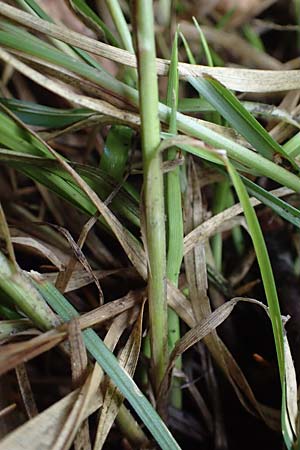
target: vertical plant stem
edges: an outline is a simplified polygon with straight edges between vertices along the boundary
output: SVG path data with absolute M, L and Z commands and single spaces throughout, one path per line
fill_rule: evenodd
M 118 426 L 122 432 L 129 440 L 134 446 L 134 448 L 140 448 L 147 443 L 147 437 L 141 428 L 127 408 L 123 404 L 120 408 L 118 414 L 116 418 L 116 422 Z
M 182 207 L 181 196 L 180 173 L 179 167 L 177 167 L 166 175 L 167 231 L 167 278 L 177 287 L 183 253 L 183 230 Z M 178 105 L 178 72 L 177 68 L 178 60 L 178 51 L 177 47 L 178 41 L 176 32 L 173 46 L 169 76 L 167 98 L 167 104 L 171 109 L 169 127 L 169 132 L 173 134 L 177 133 L 176 118 L 176 113 Z M 169 308 L 168 313 L 168 339 L 170 352 L 172 351 L 178 339 L 180 339 L 180 322 L 178 316 L 175 311 Z M 172 380 L 171 399 L 171 404 L 180 410 L 182 406 L 182 397 L 180 387 L 180 380 L 176 378 Z M 173 160 L 176 158 L 176 148 L 169 148 L 167 155 L 167 160 Z M 182 369 L 182 362 L 180 357 L 176 362 L 176 368 Z
M 155 45 L 152 0 L 134 0 L 134 12 L 139 82 L 139 99 L 141 123 L 141 131 L 143 159 L 145 216 L 147 248 L 149 261 L 148 274 L 148 292 L 150 327 L 151 359 L 154 379 L 154 387 L 157 392 L 165 372 L 168 354 L 167 335 L 167 314 L 166 291 L 166 255 L 165 232 L 164 205 L 163 177 L 161 165 L 161 154 L 157 151 L 160 141 L 160 126 L 158 114 L 158 89 L 155 58 Z
M 121 39 L 122 47 L 131 53 L 134 53 L 134 50 L 131 35 L 129 29 L 119 2 L 118 0 L 105 0 L 105 2 L 113 20 L 113 21 Z
M 214 193 L 214 197 L 213 214 L 217 214 L 225 209 L 228 202 L 229 188 L 229 184 L 228 180 L 219 182 L 216 186 L 216 188 Z M 212 249 L 215 262 L 216 268 L 219 272 L 222 272 L 222 247 L 223 249 L 222 233 L 217 233 L 212 239 Z

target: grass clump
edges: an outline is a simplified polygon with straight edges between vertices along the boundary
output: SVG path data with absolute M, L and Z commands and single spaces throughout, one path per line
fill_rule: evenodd
M 242 436 L 249 448 L 265 442 L 276 447 L 298 448 L 298 377 L 300 369 L 297 297 L 299 256 L 299 197 L 300 187 L 298 149 L 299 120 L 298 71 L 292 48 L 287 63 L 277 59 L 288 47 L 289 34 L 299 29 L 275 23 L 280 15 L 280 5 L 267 10 L 274 23 L 265 23 L 261 9 L 227 9 L 223 1 L 200 12 L 195 3 L 139 0 L 132 2 L 74 0 L 51 7 L 51 3 L 26 0 L 0 3 L 0 58 L 2 65 L 0 109 L 0 338 L 0 373 L 6 377 L 8 386 L 19 385 L 18 401 L 9 388 L 4 393 L 0 414 L 8 431 L 0 442 L 0 449 L 21 449 L 24 436 L 34 449 L 149 448 L 178 449 L 214 446 L 233 450 Z M 264 36 L 266 28 L 283 34 L 275 51 Z M 40 388 L 46 370 L 47 389 Z M 239 425 L 231 432 L 235 415 Z M 292 11 L 286 21 L 297 20 Z

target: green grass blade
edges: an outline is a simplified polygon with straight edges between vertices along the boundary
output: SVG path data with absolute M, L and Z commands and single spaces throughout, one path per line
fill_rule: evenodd
M 89 24 L 94 28 L 98 29 L 104 36 L 107 42 L 116 47 L 120 47 L 120 44 L 111 31 L 95 12 L 89 7 L 85 0 L 70 0 L 70 3 L 73 9 Z
M 180 176 L 179 166 L 172 171 L 168 173 L 166 178 L 168 230 L 168 246 L 167 269 L 168 277 L 173 283 L 177 284 L 181 264 L 183 255 L 183 232 L 182 209 L 181 199 Z M 169 133 L 176 134 L 177 127 L 176 122 L 176 116 L 178 100 L 178 76 L 177 65 L 178 61 L 177 40 L 177 33 L 173 44 L 168 85 L 167 103 L 171 109 L 169 129 Z M 167 158 L 169 160 L 176 159 L 177 149 L 172 147 L 168 149 Z
M 39 39 L 27 32 L 4 21 L 0 21 L 0 43 L 13 49 L 22 51 L 26 54 L 34 56 L 40 59 L 65 68 L 99 85 L 103 88 L 121 97 L 134 98 L 137 103 L 137 91 L 116 79 L 105 70 L 98 64 L 94 68 L 84 62 L 70 56 Z
M 221 115 L 260 153 L 266 158 L 271 159 L 273 158 L 274 153 L 279 153 L 287 159 L 290 159 L 283 149 L 269 134 L 250 113 L 246 110 L 238 99 L 226 88 L 217 81 L 211 77 L 199 78 L 188 77 L 189 82 L 206 100 L 210 102 Z
M 2 113 L 0 113 L 0 144 L 14 151 L 0 150 L 0 161 L 4 162 L 10 166 L 14 167 L 36 181 L 44 185 L 85 212 L 92 215 L 95 213 L 95 208 L 87 197 L 75 183 L 72 179 L 56 162 L 49 153 L 48 149 L 41 144 L 38 140 L 21 128 L 10 118 Z M 75 168 L 82 177 L 95 191 L 103 201 L 113 192 L 117 184 L 112 182 L 111 177 L 101 170 L 89 166 L 74 164 Z M 118 211 L 122 216 L 127 218 L 134 224 L 139 226 L 139 212 L 138 203 L 136 199 L 126 191 L 130 190 L 125 184 L 125 188 L 120 189 L 117 196 L 113 200 L 111 206 L 114 211 Z M 42 163 L 44 170 L 38 170 Z M 42 157 L 40 162 L 36 157 Z
M 268 206 L 281 217 L 297 227 L 300 228 L 300 211 L 280 198 L 276 197 L 266 190 L 250 180 L 244 177 L 241 177 L 246 187 L 249 194 L 255 197 L 267 206 Z
M 73 59 L 66 55 L 46 45 L 38 39 L 28 38 L 29 33 L 15 33 L 8 32 L 11 27 L 1 21 L 1 26 L 6 28 L 6 32 L 0 32 L 0 43 L 7 45 L 12 48 L 16 48 L 27 53 L 32 51 L 36 56 L 67 68 L 90 80 L 99 84 L 102 88 L 111 92 L 113 96 L 124 98 L 129 104 L 138 105 L 138 94 L 136 90 L 115 79 L 103 71 L 96 70 L 81 62 Z M 177 112 L 177 126 L 179 130 L 187 134 L 205 141 L 216 148 L 220 148 L 226 150 L 230 158 L 257 171 L 261 175 L 266 176 L 298 192 L 300 191 L 300 179 L 294 174 L 281 167 L 269 160 L 239 144 L 219 134 L 196 122 L 187 116 Z M 159 108 L 160 119 L 164 122 L 168 123 L 169 109 L 164 105 L 160 103 Z M 6 58 L 2 51 L 2 59 Z M 51 49 L 50 55 L 49 48 Z
M 87 118 L 94 114 L 94 112 L 90 110 L 82 108 L 64 109 L 55 108 L 21 100 L 13 99 L 0 98 L 0 103 L 4 105 L 15 113 L 18 118 L 28 125 L 45 127 L 46 128 L 62 128 Z
M 196 61 L 194 56 L 186 39 L 182 32 L 179 33 L 179 34 L 182 41 L 184 45 L 186 53 L 187 53 L 188 61 L 189 59 L 190 64 L 196 64 Z
M 177 167 L 166 175 L 166 202 L 167 224 L 166 228 L 167 232 L 167 277 L 176 287 L 178 284 L 178 279 L 183 256 L 183 225 L 180 174 L 180 168 Z M 177 133 L 176 117 L 178 102 L 178 90 L 179 86 L 178 71 L 178 36 L 176 32 L 174 39 L 172 50 L 168 81 L 167 100 L 167 104 L 170 108 L 170 112 L 169 132 L 173 134 Z M 172 351 L 177 340 L 180 339 L 180 322 L 178 316 L 175 311 L 170 308 L 168 310 L 168 340 L 170 352 Z M 178 409 L 182 409 L 182 393 L 180 389 L 180 382 L 176 377 L 173 381 L 173 387 L 171 391 L 171 404 Z M 175 160 L 177 152 L 176 148 L 170 147 L 167 152 L 167 161 Z M 180 357 L 176 362 L 176 366 L 180 371 L 182 368 L 182 363 Z
M 243 208 L 257 258 L 265 292 L 269 309 L 269 315 L 271 320 L 277 356 L 279 372 L 281 382 L 282 392 L 281 418 L 282 426 L 282 431 L 285 442 L 288 449 L 293 449 L 294 437 L 290 422 L 286 399 L 286 374 L 285 370 L 284 333 L 282 320 L 274 277 L 266 246 L 262 232 L 256 215 L 254 209 L 251 204 L 245 187 L 240 177 L 230 162 L 227 162 L 227 168 L 232 182 Z
M 291 205 L 282 199 L 275 196 L 271 193 L 254 182 L 247 178 L 241 175 L 241 178 L 249 194 L 259 200 L 265 205 L 269 207 L 277 214 L 285 220 L 286 220 L 298 228 L 300 227 L 300 210 Z M 217 170 L 225 174 L 225 170 L 218 166 Z
M 247 41 L 255 48 L 260 51 L 264 52 L 265 50 L 263 42 L 259 35 L 253 28 L 251 25 L 247 24 L 246 23 L 243 27 L 243 33 Z
M 207 41 L 201 28 L 198 22 L 194 16 L 193 19 L 194 24 L 196 27 L 199 34 L 202 47 L 204 51 L 208 66 L 213 67 L 213 60 Z
M 290 157 L 295 158 L 300 155 L 300 132 L 299 132 L 296 134 L 283 145 L 285 146 L 283 146 L 286 152 L 287 153 L 288 153 Z
M 265 292 L 269 308 L 277 354 L 280 377 L 282 382 L 283 382 L 285 375 L 283 337 L 283 328 L 279 304 L 273 273 L 264 238 L 254 209 L 249 200 L 249 197 L 246 189 L 240 177 L 234 168 L 231 163 L 227 162 L 227 169 L 239 199 L 243 208 L 246 220 L 249 227 L 249 231 L 251 236 L 259 265 Z
M 33 0 L 18 0 L 19 4 L 28 11 L 35 14 L 39 17 L 49 22 L 53 23 L 52 18 L 46 14 L 44 10 Z M 85 61 L 93 67 L 101 69 L 100 64 L 86 52 L 78 48 L 68 45 L 66 45 L 58 41 L 55 41 L 60 48 L 70 54 L 70 51 L 67 49 L 71 49 L 71 55 L 73 51 L 81 57 Z M 100 20 L 97 23 L 97 25 L 101 30 L 104 34 L 107 40 L 113 45 L 119 46 L 117 42 L 110 31 L 102 21 L 96 16 Z M 108 40 L 112 38 L 112 41 Z
M 213 213 L 214 215 L 219 213 L 225 209 L 227 205 L 228 201 L 228 197 L 230 188 L 229 185 L 228 180 L 225 180 L 217 183 L 216 187 L 214 191 L 213 204 Z M 212 250 L 216 267 L 219 272 L 222 272 L 222 258 L 223 242 L 222 233 L 218 233 L 214 235 L 211 241 Z
M 273 180 L 298 192 L 300 191 L 300 178 L 293 173 L 276 164 L 260 155 L 212 130 L 209 130 L 203 125 L 190 120 L 190 118 L 180 113 L 177 113 L 177 125 L 179 130 L 189 135 L 200 139 L 218 149 L 225 149 L 231 159 L 253 170 L 257 171 L 257 173 L 262 174 Z M 162 120 L 165 121 L 167 114 L 167 108 L 165 105 L 161 105 L 160 111 Z
M 17 3 L 22 7 L 28 11 L 32 13 L 33 12 L 39 17 L 45 20 L 53 22 L 52 18 L 46 14 L 40 6 L 33 0 L 16 0 Z
M 131 34 L 127 23 L 125 18 L 119 1 L 115 0 L 105 0 L 116 28 L 119 34 L 122 43 L 122 47 L 131 53 L 134 53 L 134 51 Z
M 246 101 L 241 101 L 241 103 L 246 109 L 250 113 L 256 117 L 260 117 L 269 119 L 273 119 L 290 124 L 298 128 L 300 127 L 300 123 L 299 120 L 294 118 L 292 114 L 288 113 L 285 109 L 278 108 L 273 105 L 258 102 Z M 179 100 L 178 110 L 184 113 L 195 112 L 199 112 L 203 113 L 216 111 L 214 107 L 206 100 L 202 98 L 201 99 L 193 98 L 183 98 Z M 288 154 L 284 144 L 283 147 Z
M 97 334 L 92 329 L 88 329 L 83 332 L 84 341 L 88 351 L 100 365 L 126 398 L 144 423 L 163 450 L 175 450 L 180 448 L 168 429 L 150 403 L 124 369 L 119 364 L 116 358 L 109 350 Z M 47 282 L 33 283 L 49 305 L 50 305 L 63 321 L 68 321 L 75 317 L 80 316 L 75 309 L 57 289 L 51 284 Z

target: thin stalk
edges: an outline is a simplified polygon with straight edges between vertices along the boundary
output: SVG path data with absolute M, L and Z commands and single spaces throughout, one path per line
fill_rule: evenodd
M 150 328 L 151 359 L 154 381 L 154 387 L 157 393 L 166 369 L 168 353 L 167 330 L 166 275 L 166 253 L 165 230 L 163 176 L 161 165 L 161 156 L 157 149 L 160 143 L 160 125 L 158 113 L 158 89 L 155 58 L 155 48 L 153 14 L 153 3 L 148 0 L 137 0 L 133 2 L 134 7 L 133 14 L 135 21 L 135 31 L 137 50 L 139 89 L 139 98 L 143 160 L 146 239 L 148 254 L 148 293 Z
M 133 46 L 132 39 L 129 29 L 119 2 L 118 0 L 105 0 L 105 2 L 112 18 L 115 26 L 120 37 L 123 48 L 130 52 L 134 54 L 134 50 Z
M 50 22 L 54 22 L 53 21 L 39 6 L 40 5 L 35 5 L 36 9 L 33 8 L 32 4 L 24 0 L 17 0 L 17 2 L 21 8 L 34 16 L 39 17 Z M 67 54 L 75 58 L 77 57 L 76 53 L 72 48 L 72 47 L 65 43 L 59 40 L 51 38 L 50 36 L 49 40 L 58 48 Z
M 217 184 L 214 194 L 214 198 L 213 213 L 214 215 L 219 213 L 225 209 L 227 205 L 228 201 L 229 189 L 229 184 L 228 179 Z M 219 272 L 222 272 L 222 249 L 223 245 L 222 238 L 222 233 L 217 233 L 212 239 L 211 244 L 212 242 L 212 250 L 216 267 Z
M 133 444 L 135 448 L 142 448 L 147 444 L 148 440 L 142 429 L 128 409 L 123 404 L 120 408 L 118 414 L 116 418 L 116 422 L 121 431 L 129 440 Z
M 244 240 L 242 231 L 241 226 L 238 225 L 233 228 L 231 232 L 232 234 L 233 243 L 236 251 L 239 256 L 242 256 L 245 250 Z M 235 203 L 235 199 L 234 197 L 231 189 L 230 188 L 228 194 L 227 198 L 228 202 L 226 206 L 226 207 L 230 207 L 234 205 Z
M 168 236 L 167 247 L 167 278 L 177 287 L 181 264 L 183 256 L 183 230 L 182 207 L 181 196 L 180 173 L 179 167 L 177 167 L 166 175 L 166 181 L 167 229 Z M 178 39 L 176 33 L 173 46 L 172 53 L 167 96 L 167 105 L 171 108 L 169 128 L 169 132 L 173 134 L 177 133 L 176 118 L 176 113 L 178 105 L 178 72 L 177 68 L 178 58 L 178 52 L 177 45 Z M 168 313 L 168 339 L 170 352 L 172 351 L 176 343 L 180 338 L 180 323 L 179 318 L 175 311 L 169 308 Z M 182 393 L 180 389 L 180 381 L 177 377 L 172 380 L 171 400 L 171 404 L 178 409 L 182 409 Z M 167 160 L 173 160 L 176 158 L 176 148 L 170 147 L 167 153 Z M 182 367 L 182 361 L 179 357 L 176 362 L 176 367 L 180 370 Z
M 105 0 L 106 5 L 109 11 L 113 21 L 121 40 L 121 46 L 130 53 L 134 54 L 134 49 L 133 45 L 132 38 L 128 25 L 119 2 L 118 0 Z M 135 69 L 131 68 L 125 68 L 124 77 L 124 82 L 128 75 L 128 84 L 133 85 L 131 86 L 136 86 L 137 78 L 137 74 Z

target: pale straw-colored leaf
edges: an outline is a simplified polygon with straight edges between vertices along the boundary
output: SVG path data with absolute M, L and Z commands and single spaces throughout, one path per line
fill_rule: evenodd
M 230 89 L 242 92 L 270 92 L 299 89 L 300 85 L 300 70 L 263 70 L 200 66 L 183 63 L 179 63 L 178 68 L 179 76 L 183 79 L 189 77 L 200 77 L 207 74 L 215 78 Z M 1 2 L 0 5 L 0 14 L 30 28 L 92 53 L 115 61 L 130 67 L 136 67 L 136 59 L 134 55 L 124 50 L 114 47 L 84 36 L 69 29 L 61 25 L 52 24 Z M 170 62 L 162 59 L 157 59 L 157 74 L 166 76 L 168 74 Z
M 101 450 L 104 444 L 108 434 L 122 404 L 125 397 L 120 393 L 115 385 L 109 380 L 106 390 L 102 409 L 98 425 L 95 443 L 94 446 L 94 450 Z M 120 365 L 133 377 L 139 357 L 141 343 L 142 331 L 143 307 L 142 305 L 138 319 L 134 327 L 127 342 L 118 357 Z

